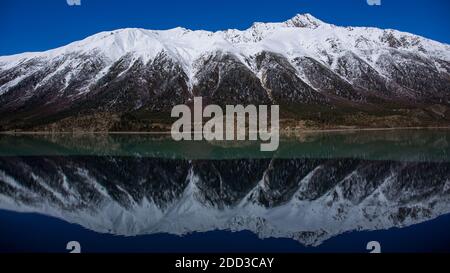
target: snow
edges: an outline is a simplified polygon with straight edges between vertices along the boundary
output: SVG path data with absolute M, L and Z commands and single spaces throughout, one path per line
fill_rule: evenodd
M 59 48 L 43 52 L 16 54 L 18 55 L 0 57 L 0 69 L 7 70 L 28 60 L 37 58 L 49 61 L 65 55 L 79 54 L 102 56 L 107 66 L 113 63 L 129 53 L 136 59 L 140 59 L 147 63 L 156 57 L 159 53 L 164 52 L 181 65 L 189 79 L 190 86 L 195 82 L 196 61 L 213 52 L 232 53 L 246 65 L 244 60 L 248 59 L 263 51 L 269 51 L 281 54 L 291 60 L 297 57 L 307 56 L 320 61 L 325 65 L 331 68 L 328 62 L 333 61 L 349 52 L 354 54 L 366 62 L 376 70 L 383 74 L 383 68 L 377 65 L 378 56 L 388 54 L 392 49 L 382 38 L 390 35 L 403 43 L 397 50 L 422 54 L 424 49 L 427 57 L 450 61 L 450 46 L 415 35 L 394 30 L 388 30 L 366 27 L 340 27 L 325 23 L 309 14 L 299 14 L 285 22 L 279 23 L 255 23 L 249 28 L 245 30 L 239 30 L 233 29 L 214 32 L 199 30 L 194 31 L 179 27 L 167 30 L 150 30 L 135 28 L 129 28 L 102 32 L 81 40 Z M 0 91 L 0 95 L 12 86 L 20 81 L 19 78 L 3 85 Z M 66 85 L 73 75 L 73 73 L 67 77 Z
M 26 73 L 28 74 L 24 74 L 8 82 L 1 86 L 0 87 L 0 96 L 7 92 L 8 90 L 8 89 L 15 86 L 21 82 L 24 79 L 31 75 L 33 73 Z
M 100 51 L 112 61 L 117 60 L 126 54 L 132 52 L 146 60 L 150 60 L 163 50 L 168 52 L 183 64 L 192 64 L 194 60 L 205 53 L 217 50 L 248 56 L 264 49 L 285 54 L 303 54 L 308 53 L 314 56 L 323 49 L 330 50 L 329 39 L 335 39 L 343 49 L 354 51 L 362 51 L 376 47 L 388 47 L 379 39 L 386 33 L 390 33 L 400 40 L 403 36 L 408 41 L 418 41 L 418 44 L 403 48 L 405 50 L 417 51 L 420 44 L 433 55 L 450 61 L 450 49 L 449 45 L 439 43 L 425 38 L 394 30 L 386 30 L 364 27 L 339 27 L 323 22 L 309 14 L 302 14 L 294 17 L 283 23 L 256 23 L 247 30 L 230 30 L 214 32 L 200 30 L 193 31 L 178 27 L 173 29 L 156 31 L 136 28 L 129 28 L 102 32 L 63 47 L 39 53 L 26 53 L 10 56 L 0 57 L 0 63 L 17 63 L 26 59 L 38 57 L 53 58 L 63 54 L 76 53 L 89 53 L 93 51 Z M 298 23 L 308 25 L 305 27 L 297 27 Z M 363 43 L 361 37 L 365 38 Z

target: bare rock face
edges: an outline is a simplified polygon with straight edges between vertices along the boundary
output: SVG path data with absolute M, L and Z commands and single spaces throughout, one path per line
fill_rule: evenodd
M 64 120 L 70 120 L 75 125 L 88 117 L 92 117 L 92 129 L 106 126 L 105 130 L 150 130 L 148 123 L 167 122 L 168 113 L 174 105 L 189 103 L 194 96 L 203 96 L 207 102 L 221 105 L 232 104 L 282 104 L 281 111 L 292 119 L 307 120 L 312 113 L 317 113 L 326 122 L 335 123 L 355 115 L 351 111 L 370 111 L 373 117 L 388 115 L 385 120 L 399 119 L 395 115 L 411 116 L 404 109 L 416 109 L 412 112 L 425 114 L 415 115 L 419 125 L 448 125 L 449 115 L 436 115 L 427 110 L 433 105 L 448 109 L 450 102 L 450 46 L 407 33 L 373 28 L 340 27 L 325 23 L 309 14 L 303 14 L 281 23 L 256 23 L 247 30 L 230 30 L 214 32 L 195 31 L 179 28 L 163 31 L 136 29 L 123 29 L 111 32 L 103 32 L 60 48 L 38 53 L 29 53 L 0 57 L 0 127 L 4 130 L 66 127 Z M 94 117 L 110 117 L 106 123 Z M 363 120 L 340 125 L 352 126 Z M 343 113 L 351 113 L 343 118 Z
M 299 71 L 303 74 L 306 79 L 307 79 L 311 86 L 323 93 L 327 94 L 331 94 L 340 97 L 346 98 L 350 100 L 361 100 L 363 96 L 360 91 L 359 91 L 343 78 L 339 75 L 335 73 L 328 68 L 323 64 L 309 57 L 302 57 L 294 59 L 294 63 Z
M 351 82 L 356 88 L 360 88 L 364 90 L 372 92 L 376 95 L 383 95 L 389 92 L 388 88 L 386 86 L 386 80 L 372 67 L 362 59 L 356 55 L 350 52 L 349 52 L 342 56 L 337 59 L 337 66 L 335 69 L 336 72 L 343 77 Z
M 450 86 L 448 82 L 448 72 L 440 72 L 432 61 L 419 55 L 395 51 L 391 51 L 389 55 L 381 55 L 378 60 L 379 65 L 385 67 L 386 71 L 391 75 L 391 79 L 398 85 L 409 91 L 412 96 L 420 101 L 438 102 L 449 103 Z
M 89 110 L 108 111 L 123 113 L 132 111 L 138 109 L 144 109 L 154 111 L 169 111 L 173 106 L 185 103 L 190 96 L 186 82 L 187 78 L 181 67 L 164 53 L 157 55 L 155 59 L 145 64 L 141 59 L 135 59 L 131 56 L 127 56 L 117 61 L 103 78 L 91 88 L 91 92 L 86 99 L 94 104 L 89 107 L 83 105 L 79 107 Z
M 286 58 L 280 55 L 268 52 L 262 52 L 260 55 L 256 56 L 256 65 L 261 74 L 262 82 L 269 91 L 270 96 L 275 102 L 284 104 L 295 103 L 315 104 L 320 103 L 325 103 L 326 99 L 324 95 L 319 93 L 299 78 L 295 69 Z
M 225 54 L 217 52 L 202 59 L 198 65 L 200 66 L 196 74 L 197 84 L 193 85 L 193 95 L 204 97 L 212 103 L 221 105 L 234 104 L 238 102 L 242 104 L 267 104 L 270 102 L 269 97 L 266 91 L 262 86 L 260 81 L 256 75 L 243 63 L 235 56 L 231 54 Z

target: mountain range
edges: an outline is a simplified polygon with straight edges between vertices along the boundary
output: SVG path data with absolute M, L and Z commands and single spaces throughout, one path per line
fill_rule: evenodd
M 151 131 L 166 130 L 171 123 L 170 112 L 173 106 L 180 104 L 190 104 L 194 96 L 201 96 L 211 104 L 280 104 L 282 128 L 300 129 L 308 128 L 425 126 L 448 126 L 450 122 L 450 46 L 415 35 L 394 30 L 368 27 L 341 27 L 326 23 L 308 14 L 300 14 L 282 23 L 255 23 L 246 30 L 233 29 L 215 32 L 178 28 L 159 31 L 133 28 L 102 32 L 62 47 L 43 52 L 29 53 L 0 57 L 0 131 L 18 130 L 39 131 Z

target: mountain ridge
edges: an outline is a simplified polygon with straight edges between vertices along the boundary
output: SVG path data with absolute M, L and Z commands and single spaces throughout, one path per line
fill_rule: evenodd
M 406 32 L 399 31 L 394 29 L 383 29 L 372 27 L 342 27 L 326 23 L 314 17 L 310 13 L 298 14 L 286 21 L 279 23 L 265 22 L 255 22 L 250 28 L 243 30 L 231 29 L 215 31 L 197 30 L 192 30 L 180 27 L 164 30 L 155 30 L 140 28 L 124 28 L 107 31 L 103 31 L 85 38 L 60 47 L 39 52 L 27 52 L 15 54 L 7 56 L 0 56 L 0 62 L 8 62 L 14 59 L 22 60 L 36 55 L 40 55 L 46 53 L 50 55 L 55 54 L 67 53 L 63 49 L 70 51 L 78 47 L 86 46 L 93 42 L 97 42 L 112 35 L 120 35 L 125 33 L 127 37 L 119 37 L 122 39 L 137 36 L 134 42 L 138 41 L 139 35 L 144 35 L 154 39 L 168 36 L 177 37 L 195 34 L 199 36 L 206 36 L 210 37 L 215 36 L 223 36 L 224 40 L 234 43 L 239 43 L 239 40 L 232 39 L 234 34 L 245 40 L 247 35 L 266 31 L 261 35 L 267 35 L 271 30 L 280 29 L 287 29 L 291 28 L 298 29 L 316 29 L 320 26 L 330 29 L 335 29 L 346 30 L 350 32 L 357 30 L 362 31 L 377 32 L 374 34 L 398 35 L 405 37 L 420 39 L 421 40 L 416 42 L 423 42 L 434 45 L 439 47 L 444 46 L 440 49 L 450 50 L 450 45 L 432 40 L 421 36 Z M 446 61 L 450 61 L 450 54 L 447 50 L 446 54 L 441 55 Z M 256 36 L 255 39 L 259 40 L 264 37 Z M 126 49 L 123 53 L 127 53 Z
M 359 27 L 340 27 L 323 22 L 309 14 L 302 14 L 280 23 L 255 23 L 246 30 L 229 30 L 213 32 L 180 28 L 159 31 L 131 28 L 99 33 L 77 42 L 49 51 L 0 57 L 0 112 L 8 116 L 0 120 L 0 129 L 31 129 L 60 123 L 65 118 L 77 119 L 78 114 L 94 117 L 100 113 L 111 123 L 102 129 L 110 130 L 116 128 L 128 130 L 137 126 L 125 116 L 131 115 L 141 123 L 146 122 L 138 115 L 151 116 L 150 112 L 168 112 L 176 104 L 189 103 L 193 96 L 205 96 L 211 103 L 250 104 L 275 104 L 286 105 L 287 116 L 296 120 L 305 120 L 305 116 L 297 113 L 301 105 L 313 106 L 309 113 L 325 111 L 332 117 L 338 108 L 352 112 L 375 108 L 377 113 L 396 110 L 386 104 L 400 104 L 401 116 L 410 115 L 406 109 L 413 107 L 417 125 L 448 125 L 450 109 L 450 46 L 415 35 L 398 31 Z M 313 116 L 315 125 L 320 117 Z M 328 124 L 336 121 L 324 119 Z M 389 113 L 391 119 L 397 113 Z

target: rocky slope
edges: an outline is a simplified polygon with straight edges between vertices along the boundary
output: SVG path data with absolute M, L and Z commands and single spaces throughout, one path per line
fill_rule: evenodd
M 60 48 L 38 53 L 29 53 L 0 57 L 0 129 L 55 130 L 153 130 L 156 124 L 167 123 L 168 114 L 174 105 L 190 102 L 193 96 L 202 96 L 210 102 L 220 104 L 280 104 L 283 118 L 306 121 L 314 125 L 348 125 L 363 126 L 370 123 L 380 126 L 449 125 L 450 107 L 450 46 L 408 33 L 364 27 L 340 27 L 323 22 L 307 13 L 280 23 L 256 23 L 247 30 L 230 30 L 214 32 L 189 30 L 181 28 L 159 31 L 140 29 L 123 29 L 100 33 Z M 384 123 L 376 121 L 381 116 Z

